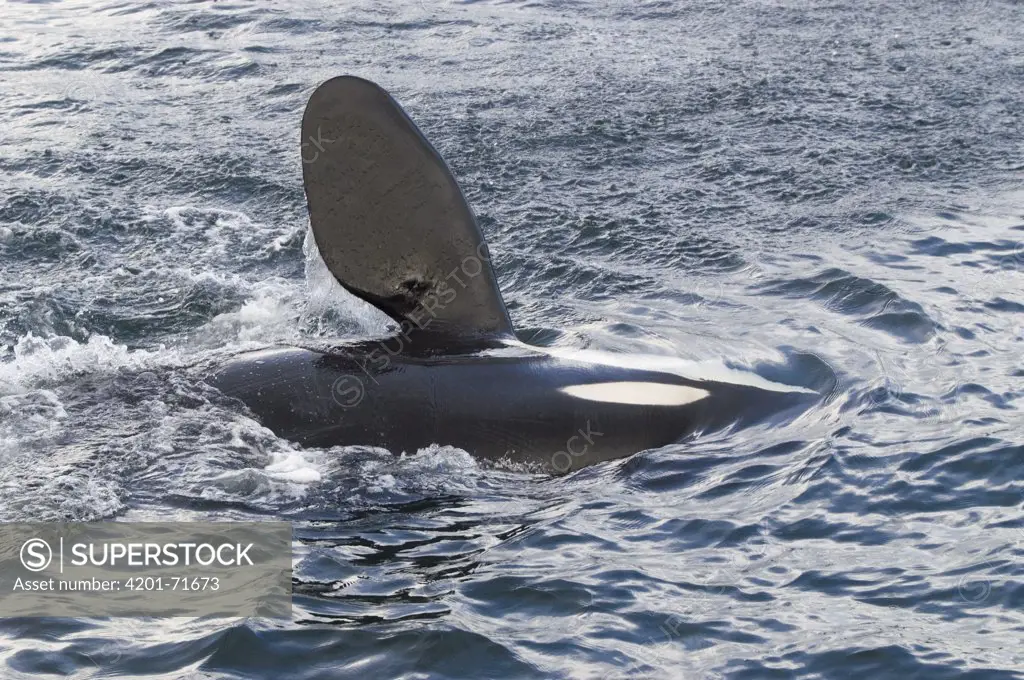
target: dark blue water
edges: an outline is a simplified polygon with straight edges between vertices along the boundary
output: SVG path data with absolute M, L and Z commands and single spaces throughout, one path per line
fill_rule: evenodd
M 7 2 L 0 16 L 0 520 L 293 519 L 296 604 L 292 620 L 1 619 L 0 676 L 263 678 L 879 678 L 1024 677 L 1024 362 L 1024 7 L 1015 0 L 904 2 L 475 2 L 321 3 Z M 797 419 L 712 435 L 556 478 L 484 466 L 462 451 L 439 446 L 410 456 L 367 449 L 305 450 L 277 438 L 201 383 L 202 371 L 227 354 L 299 337 L 360 337 L 381 330 L 381 317 L 340 292 L 303 248 L 307 231 L 297 139 L 301 109 L 316 84 L 342 72 L 370 77 L 392 91 L 450 162 L 482 220 L 513 320 L 524 334 L 548 345 L 660 354 L 731 365 L 828 392 Z

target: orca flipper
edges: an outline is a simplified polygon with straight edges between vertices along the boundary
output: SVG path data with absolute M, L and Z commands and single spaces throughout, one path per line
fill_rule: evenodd
M 513 330 L 488 258 L 486 245 L 474 215 L 447 165 L 396 101 L 382 87 L 354 76 L 339 76 L 320 85 L 310 97 L 302 121 L 303 176 L 312 229 L 320 253 L 329 270 L 344 287 L 399 321 L 415 324 L 413 339 L 434 343 L 462 344 L 513 337 Z

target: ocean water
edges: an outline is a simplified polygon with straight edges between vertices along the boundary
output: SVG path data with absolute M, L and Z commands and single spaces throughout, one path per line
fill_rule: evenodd
M 293 520 L 296 603 L 292 620 L 0 618 L 0 677 L 207 678 L 1007 678 L 1024 676 L 1024 10 L 1019 0 L 644 2 L 610 1 L 157 2 L 6 2 L 0 15 L 0 520 Z M 482 221 L 511 316 L 524 337 L 552 347 L 648 353 L 719 363 L 821 391 L 821 400 L 797 418 L 712 434 L 556 478 L 484 465 L 463 451 L 438 445 L 414 455 L 360 448 L 304 449 L 277 438 L 202 382 L 204 372 L 235 352 L 301 338 L 364 337 L 382 330 L 382 316 L 343 293 L 309 251 L 297 134 L 302 107 L 316 84 L 344 72 L 374 79 L 391 91 L 448 160 Z

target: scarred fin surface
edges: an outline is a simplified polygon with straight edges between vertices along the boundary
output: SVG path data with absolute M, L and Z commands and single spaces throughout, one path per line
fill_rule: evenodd
M 414 333 L 410 337 L 433 343 L 462 344 L 512 338 L 513 330 L 490 263 L 487 248 L 475 217 L 450 169 L 397 102 L 378 85 L 356 77 L 344 76 L 329 80 L 316 89 L 306 106 L 302 124 L 302 152 L 304 183 L 313 234 L 322 258 L 335 278 L 349 291 L 380 309 Z

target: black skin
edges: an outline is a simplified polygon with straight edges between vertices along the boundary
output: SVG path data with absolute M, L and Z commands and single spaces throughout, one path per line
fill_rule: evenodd
M 517 356 L 482 356 L 478 354 L 424 351 L 390 353 L 387 341 L 338 347 L 327 350 L 287 347 L 240 355 L 212 375 L 209 382 L 227 395 L 243 402 L 263 425 L 285 438 L 306 446 L 365 445 L 412 453 L 433 444 L 456 446 L 484 459 L 505 460 L 552 472 L 564 472 L 676 442 L 695 433 L 755 420 L 808 403 L 807 394 L 770 392 L 744 385 L 689 380 L 673 374 L 570 361 L 538 352 Z M 710 391 L 710 397 L 682 406 L 631 405 L 584 400 L 557 391 L 563 386 L 622 381 L 687 385 Z
M 209 381 L 227 395 L 239 399 L 266 426 L 280 436 L 308 446 L 365 445 L 412 453 L 433 444 L 456 446 L 484 459 L 503 459 L 560 473 L 669 444 L 696 433 L 759 419 L 809 401 L 806 394 L 770 392 L 747 386 L 687 380 L 674 374 L 590 364 L 523 349 L 512 355 L 507 346 L 515 337 L 477 220 L 448 166 L 401 107 L 382 87 L 358 77 L 342 76 L 323 83 L 312 94 L 303 115 L 301 141 L 304 185 L 314 240 L 328 270 L 351 293 L 385 312 L 399 325 L 400 335 L 387 340 L 323 349 L 286 348 L 238 356 L 212 375 Z M 586 400 L 561 392 L 559 388 L 603 382 L 639 382 L 694 386 L 711 394 L 691 404 L 675 406 L 608 403 Z

